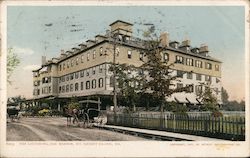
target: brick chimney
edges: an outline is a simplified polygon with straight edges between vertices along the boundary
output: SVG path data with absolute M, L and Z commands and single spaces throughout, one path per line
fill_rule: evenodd
M 208 56 L 208 54 L 209 50 L 207 45 L 204 44 L 203 43 L 199 49 L 199 54 L 204 56 Z
M 182 43 L 180 47 L 179 48 L 184 51 L 187 52 L 191 51 L 190 50 L 190 42 L 191 44 L 190 40 L 186 40 L 182 41 Z
M 160 38 L 160 42 L 163 47 L 169 47 L 169 34 L 165 32 L 163 33 L 161 33 Z

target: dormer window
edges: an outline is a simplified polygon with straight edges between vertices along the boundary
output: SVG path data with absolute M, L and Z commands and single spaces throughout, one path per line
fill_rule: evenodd
M 174 43 L 174 48 L 177 49 L 178 48 L 178 44 L 176 43 Z

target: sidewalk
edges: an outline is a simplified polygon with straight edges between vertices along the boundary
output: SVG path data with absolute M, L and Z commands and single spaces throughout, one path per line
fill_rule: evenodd
M 100 128 L 102 128 L 112 130 L 123 131 L 137 134 L 148 135 L 159 137 L 165 137 L 171 139 L 183 140 L 190 141 L 229 141 L 227 140 L 218 139 L 214 138 L 211 138 L 199 136 L 184 134 L 177 133 L 162 131 L 153 130 L 143 129 L 127 127 L 118 126 L 108 125 L 94 125 Z

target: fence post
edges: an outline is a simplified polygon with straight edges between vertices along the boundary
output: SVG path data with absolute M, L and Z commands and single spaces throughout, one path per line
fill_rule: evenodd
M 173 126 L 175 132 L 176 127 L 175 114 L 173 114 Z

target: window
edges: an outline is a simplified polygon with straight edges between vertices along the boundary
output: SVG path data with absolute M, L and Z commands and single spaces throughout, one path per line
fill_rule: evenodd
M 78 79 L 79 77 L 79 72 L 76 72 L 75 75 L 75 79 Z
M 96 57 L 96 51 L 94 49 L 93 54 L 93 59 L 97 58 Z
M 78 65 L 79 59 L 77 56 L 76 61 L 76 65 Z
M 48 93 L 51 93 L 51 86 L 49 86 L 48 89 Z
M 143 61 L 143 53 L 140 53 L 139 56 L 139 60 L 142 61 Z
M 196 80 L 197 80 L 201 81 L 202 79 L 202 75 L 200 74 L 196 74 Z
M 215 71 L 219 71 L 219 65 L 215 65 Z
M 99 89 L 100 88 L 104 87 L 103 86 L 103 78 L 100 78 L 98 82 Z
M 68 61 L 67 64 L 67 68 L 71 67 L 70 66 L 70 61 Z
M 90 54 L 88 52 L 87 55 L 87 61 L 89 61 Z
M 78 91 L 78 83 L 75 83 L 75 91 Z
M 195 63 L 195 67 L 202 68 L 202 61 L 198 60 L 196 60 Z
M 163 56 L 163 61 L 165 62 L 169 61 L 169 54 L 168 53 L 164 53 Z
M 128 58 L 131 59 L 132 57 L 132 53 L 129 49 L 128 54 Z
M 194 92 L 194 85 L 191 84 L 186 86 L 188 87 L 188 92 L 190 92 L 190 93 Z
M 72 58 L 71 63 L 71 67 L 75 66 L 74 65 L 74 60 Z
M 184 64 L 184 58 L 181 56 L 176 56 L 176 63 Z
M 69 75 L 66 76 L 66 81 L 69 81 Z
M 95 70 L 96 70 L 94 66 L 92 69 L 92 74 L 94 75 L 95 74 Z
M 211 82 L 211 76 L 206 75 L 205 77 L 205 81 Z
M 65 70 L 65 63 L 63 63 L 63 70 Z
M 60 63 L 59 67 L 59 71 L 61 71 L 62 67 Z M 35 77 L 36 77 L 36 76 L 35 75 Z
M 179 70 L 177 70 L 177 77 L 183 78 L 183 76 L 184 72 Z
M 83 86 L 83 82 L 81 82 L 81 89 L 82 91 L 84 87 Z
M 177 83 L 177 89 L 179 89 L 183 88 L 183 84 L 181 83 Z
M 87 69 L 86 72 L 86 76 L 89 76 L 89 69 Z
M 206 69 L 212 69 L 212 64 L 210 63 L 206 63 Z
M 196 95 L 198 95 L 202 93 L 202 85 L 196 85 L 195 87 L 195 91 Z
M 70 92 L 74 91 L 73 90 L 73 84 L 70 84 Z
M 103 49 L 104 48 L 100 47 L 100 54 L 98 55 L 102 56 L 103 54 Z
M 90 89 L 90 81 L 86 81 L 86 89 Z
M 81 63 L 85 62 L 84 61 L 84 55 L 81 55 Z
M 95 89 L 96 87 L 96 80 L 94 80 L 96 79 L 92 80 L 92 89 Z
M 62 89 L 61 85 L 60 87 L 59 85 L 59 93 L 61 93 Z
M 190 72 L 188 72 L 187 75 L 187 79 L 192 79 L 193 78 L 193 74 Z
M 74 78 L 74 73 L 70 74 L 70 80 L 73 80 Z
M 65 85 L 63 85 L 62 88 L 62 93 L 66 92 L 65 91 Z
M 66 92 L 69 92 L 69 85 L 66 85 Z
M 191 66 L 193 66 L 193 59 L 189 58 L 187 58 L 186 61 L 186 65 Z
M 81 71 L 80 72 L 80 77 L 84 77 L 84 70 L 83 70 Z
M 119 56 L 120 51 L 119 48 L 116 48 L 115 54 L 117 55 L 115 56 Z
M 102 73 L 103 67 L 103 65 L 100 65 L 99 68 L 99 73 Z

